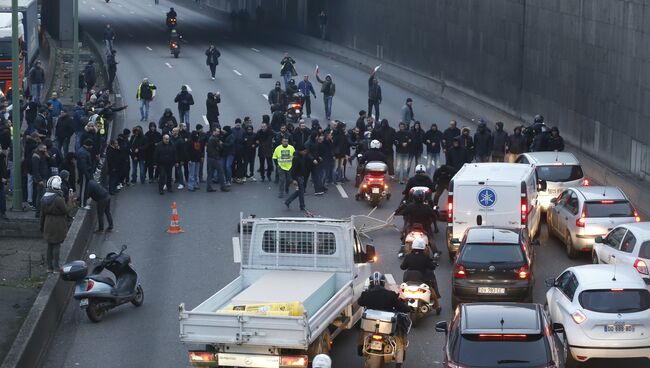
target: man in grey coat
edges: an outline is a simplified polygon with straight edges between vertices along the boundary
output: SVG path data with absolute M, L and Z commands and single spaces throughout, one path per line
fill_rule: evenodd
M 414 123 L 414 117 L 413 106 L 413 101 L 409 96 L 406 100 L 406 104 L 402 107 L 401 112 L 401 122 L 404 122 L 406 125 L 406 129 L 409 130 L 410 128 L 411 123 Z

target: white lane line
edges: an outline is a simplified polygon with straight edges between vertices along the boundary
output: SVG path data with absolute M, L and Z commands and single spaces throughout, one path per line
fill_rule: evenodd
M 209 127 L 209 122 L 206 116 L 207 115 L 202 115 L 203 120 L 205 125 Z
M 121 94 L 116 94 L 115 97 L 117 98 L 121 98 Z
M 390 285 L 396 285 L 395 279 L 394 278 L 392 274 L 385 274 L 387 284 Z
M 240 246 L 239 237 L 232 237 L 233 255 L 234 264 L 235 263 L 241 263 L 241 251 Z
M 267 100 L 268 100 L 268 95 L 266 94 L 262 94 L 263 97 Z
M 192 92 L 192 90 L 190 86 L 188 85 L 186 85 L 188 92 Z
M 148 46 L 146 46 L 146 49 L 150 51 L 152 51 L 152 48 Z
M 343 199 L 344 198 L 349 198 L 343 187 L 339 184 L 336 184 L 336 187 Z
M 105 18 L 106 16 L 103 14 L 101 14 L 101 17 Z
M 172 68 L 172 65 L 167 62 L 165 62 L 165 64 L 168 68 Z
M 134 11 L 130 11 L 130 14 L 135 14 L 135 12 Z
M 95 11 L 96 9 L 93 7 L 91 7 L 91 10 Z
M 241 74 L 238 70 L 234 69 L 233 68 L 233 72 L 239 76 L 243 75 L 242 74 L 242 72 Z
M 255 52 L 258 52 L 259 54 L 260 50 L 252 47 L 251 47 L 251 50 Z

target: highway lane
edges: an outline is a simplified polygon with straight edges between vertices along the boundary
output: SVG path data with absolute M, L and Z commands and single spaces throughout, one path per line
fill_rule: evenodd
M 78 302 L 70 303 L 47 358 L 47 367 L 101 366 L 142 367 L 187 367 L 187 351 L 178 338 L 177 306 L 183 301 L 191 309 L 232 280 L 238 272 L 238 266 L 232 262 L 231 242 L 239 212 L 254 213 L 259 216 L 302 216 L 294 202 L 292 210 L 287 210 L 276 197 L 276 187 L 268 183 L 255 182 L 233 187 L 232 193 L 178 192 L 160 197 L 154 184 L 138 185 L 124 190 L 114 201 L 115 232 L 94 237 L 90 250 L 102 255 L 126 243 L 142 280 L 145 292 L 145 304 L 140 308 L 124 306 L 110 312 L 101 324 L 91 324 L 78 308 Z M 150 120 L 157 121 L 166 106 L 176 110 L 173 98 L 183 84 L 190 85 L 196 104 L 192 109 L 192 126 L 203 119 L 205 94 L 209 91 L 221 91 L 223 101 L 220 107 L 222 125 L 233 122 L 235 118 L 250 115 L 257 126 L 263 113 L 268 113 L 268 105 L 262 94 L 268 93 L 276 79 L 258 79 L 259 72 L 273 72 L 276 78 L 281 56 L 286 50 L 296 59 L 299 73 L 313 75 L 314 65 L 320 65 L 322 73 L 331 73 L 337 85 L 333 117 L 354 123 L 359 109 L 365 108 L 367 73 L 314 53 L 290 46 L 249 41 L 240 43 L 224 36 L 223 27 L 201 12 L 172 4 L 178 12 L 179 28 L 185 39 L 179 60 L 168 53 L 163 16 L 171 4 L 163 0 L 159 6 L 124 0 L 114 0 L 107 4 L 101 0 L 82 0 L 80 12 L 83 27 L 100 40 L 104 23 L 110 21 L 119 35 L 114 47 L 118 50 L 118 78 L 127 108 L 125 125 L 130 128 L 140 123 L 135 94 L 137 83 L 147 75 L 158 85 L 158 92 L 150 113 Z M 407 362 L 412 367 L 430 367 L 442 359 L 443 335 L 435 333 L 433 326 L 436 321 L 450 318 L 450 263 L 444 256 L 437 273 L 443 296 L 443 313 L 421 321 L 412 331 Z M 554 276 L 570 265 L 589 262 L 587 258 L 574 261 L 569 260 L 556 240 L 547 238 L 543 230 L 542 244 L 537 250 L 535 302 L 543 302 L 545 278 Z M 306 196 L 307 207 L 319 216 L 346 217 L 352 214 L 366 214 L 371 210 L 366 203 L 353 201 L 354 187 L 349 183 L 342 187 L 350 198 L 343 198 L 334 187 L 323 197 Z M 375 269 L 393 274 L 399 282 L 402 275 L 396 253 L 399 237 L 395 230 L 381 230 L 371 234 L 381 258 Z M 355 351 L 357 331 L 350 331 L 337 338 L 332 355 L 336 366 L 353 366 L 362 364 Z M 381 113 L 394 124 L 400 109 L 410 92 L 382 81 L 384 96 Z M 434 121 L 444 128 L 453 115 L 445 109 L 414 95 L 416 116 L 426 122 L 425 127 Z M 210 43 L 215 43 L 222 53 L 216 81 L 211 81 L 203 52 Z M 172 200 L 177 202 L 185 234 L 173 236 L 166 234 Z M 372 214 L 379 219 L 387 219 L 398 204 L 396 197 Z M 320 93 L 314 104 L 312 117 L 323 119 L 323 108 Z M 437 244 L 444 244 L 444 237 L 440 233 L 436 238 Z M 395 197 L 401 189 L 394 183 Z M 395 221 L 401 227 L 401 218 Z

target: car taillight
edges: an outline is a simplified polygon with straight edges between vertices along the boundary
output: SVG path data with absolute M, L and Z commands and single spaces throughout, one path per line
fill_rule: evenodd
M 523 265 L 518 271 L 518 275 L 519 279 L 526 279 L 528 278 L 530 274 L 530 270 L 528 266 L 529 265 Z
M 571 316 L 573 320 L 576 324 L 580 324 L 587 320 L 587 318 L 579 309 L 571 314 Z
M 577 219 L 576 220 L 576 227 L 579 227 L 584 228 L 586 223 L 586 203 L 583 207 L 581 214 L 581 216 Z
M 590 183 L 589 179 L 585 178 L 582 182 L 582 186 L 589 186 L 590 184 Z
M 447 212 L 448 222 L 452 222 L 453 220 L 453 195 L 448 195 Z
M 454 267 L 454 278 L 461 279 L 467 278 L 466 271 L 463 266 L 459 265 L 460 264 L 455 264 Z
M 281 359 L 280 366 L 283 367 L 307 367 L 308 363 L 308 357 L 306 356 L 282 356 Z
M 90 279 L 88 279 L 86 285 L 86 291 L 87 291 L 91 290 L 94 286 L 94 281 Z
M 642 274 L 649 275 L 648 269 L 647 265 L 645 261 L 640 259 L 636 259 L 633 266 L 638 272 Z
M 521 225 L 526 225 L 527 223 L 528 208 L 527 199 L 525 193 L 522 193 L 521 202 Z
M 634 212 L 634 216 L 635 222 L 640 222 L 641 220 L 640 216 L 639 216 L 637 211 L 635 209 Z
M 190 351 L 189 354 L 189 359 L 190 363 L 217 363 L 217 360 L 214 353 L 209 352 L 205 351 Z

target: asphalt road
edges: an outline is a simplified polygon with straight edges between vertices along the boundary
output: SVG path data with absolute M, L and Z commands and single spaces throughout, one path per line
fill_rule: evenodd
M 159 197 L 156 184 L 139 185 L 123 190 L 113 201 L 115 232 L 94 237 L 90 250 L 102 255 L 125 244 L 141 277 L 145 293 L 145 304 L 139 308 L 127 305 L 111 311 L 100 324 L 90 323 L 74 301 L 70 303 L 47 357 L 46 367 L 187 367 L 187 351 L 178 338 L 178 305 L 184 301 L 188 308 L 193 308 L 232 280 L 238 273 L 238 265 L 232 263 L 232 241 L 239 212 L 261 216 L 302 216 L 297 203 L 288 211 L 276 196 L 276 187 L 268 183 L 257 182 L 234 186 L 231 193 L 177 192 Z M 170 3 L 163 1 L 155 7 L 152 0 L 144 2 L 114 0 L 107 4 L 102 0 L 81 0 L 80 16 L 83 26 L 100 40 L 103 26 L 110 21 L 117 33 L 118 74 L 123 100 L 128 104 L 126 127 L 141 124 L 135 94 L 139 81 L 146 75 L 158 86 L 157 96 L 151 107 L 150 120 L 157 120 L 167 106 L 177 111 L 173 99 L 183 83 L 189 85 L 196 103 L 191 110 L 192 126 L 203 121 L 205 95 L 210 91 L 220 91 L 222 96 L 220 108 L 222 125 L 232 123 L 236 117 L 251 116 L 256 125 L 269 108 L 264 96 L 274 86 L 283 52 L 288 51 L 296 60 L 299 74 L 313 74 L 314 65 L 320 65 L 321 73 L 331 73 L 338 88 L 333 107 L 333 117 L 353 124 L 360 109 L 365 108 L 367 73 L 311 52 L 284 45 L 229 40 L 215 21 L 201 12 L 173 4 L 177 11 L 179 28 L 185 39 L 179 59 L 174 59 L 168 50 L 164 20 Z M 450 263 L 445 255 L 436 273 L 443 297 L 443 314 L 423 320 L 412 330 L 407 360 L 409 367 L 436 367 L 442 358 L 443 335 L 436 333 L 433 326 L 437 320 L 450 320 Z M 426 122 L 424 127 L 435 121 L 443 130 L 453 115 L 444 109 L 389 83 L 382 82 L 384 97 L 381 114 L 394 124 L 406 97 L 413 97 L 416 117 Z M 544 278 L 555 276 L 568 266 L 589 262 L 588 258 L 570 261 L 556 240 L 548 239 L 543 229 L 535 267 L 535 301 L 542 303 L 545 291 Z M 370 209 L 366 203 L 353 201 L 354 189 L 350 183 L 339 189 L 334 187 L 323 197 L 306 196 L 307 207 L 318 216 L 339 218 L 369 213 Z M 396 251 L 399 242 L 398 233 L 393 230 L 382 230 L 372 234 L 381 259 L 375 269 L 402 278 Z M 338 336 L 331 355 L 335 366 L 361 366 L 361 360 L 355 352 L 357 332 L 351 331 Z M 205 63 L 204 51 L 210 43 L 215 43 L 222 53 L 216 81 L 212 81 Z M 179 235 L 166 234 L 172 200 L 177 202 L 184 234 Z M 373 217 L 386 220 L 397 205 L 396 197 L 373 213 Z M 323 105 L 320 95 L 313 104 L 313 118 L 324 119 Z M 274 79 L 258 79 L 260 72 L 274 72 Z M 436 237 L 437 244 L 445 244 L 442 233 Z M 402 192 L 395 183 L 392 192 Z

